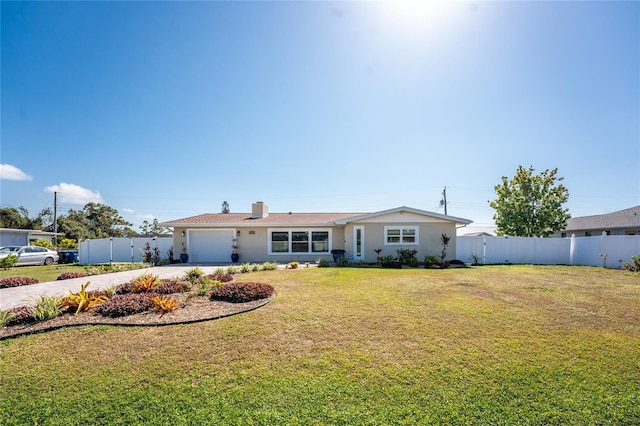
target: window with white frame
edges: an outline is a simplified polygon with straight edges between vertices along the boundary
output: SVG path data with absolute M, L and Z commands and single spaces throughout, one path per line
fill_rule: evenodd
M 270 234 L 271 248 L 270 252 L 277 253 L 289 253 L 289 232 L 271 232 Z
M 418 234 L 418 226 L 385 226 L 384 231 L 384 241 L 385 245 L 419 245 Z
M 269 254 L 288 254 L 292 253 L 299 254 L 317 254 L 330 252 L 330 230 L 300 229 L 294 230 L 269 230 L 269 244 L 270 249 Z

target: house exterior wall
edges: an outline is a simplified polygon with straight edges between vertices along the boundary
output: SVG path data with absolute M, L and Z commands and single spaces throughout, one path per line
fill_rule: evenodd
M 25 232 L 13 232 L 9 230 L 2 230 L 0 233 L 0 246 L 23 246 L 28 245 L 29 234 Z
M 0 231 L 0 246 L 25 246 L 40 239 L 50 242 L 55 234 L 50 232 L 46 232 L 37 230 L 2 228 Z
M 416 256 L 419 261 L 423 261 L 425 256 L 438 256 L 442 253 L 441 235 L 445 234 L 451 238 L 447 248 L 447 255 L 445 260 L 453 260 L 456 255 L 456 227 L 455 223 L 421 216 L 409 213 L 397 214 L 378 217 L 350 223 L 345 227 L 345 248 L 347 257 L 354 256 L 354 227 L 364 226 L 364 262 L 375 262 L 377 257 L 375 249 L 383 249 L 379 256 L 396 256 L 397 249 L 413 249 L 417 250 Z M 418 244 L 385 244 L 385 227 L 394 227 L 397 226 L 415 226 L 418 230 Z
M 269 254 L 269 229 L 291 230 L 326 229 L 331 231 L 330 249 L 344 249 L 344 227 L 340 226 L 328 227 L 317 227 L 311 226 L 309 227 L 231 227 L 223 229 L 232 229 L 236 238 L 237 251 L 240 263 L 262 263 L 268 261 L 272 262 L 287 263 L 291 261 L 306 262 L 314 262 L 320 258 L 328 260 L 333 259 L 331 254 L 301 254 L 295 253 Z M 183 227 L 175 227 L 173 235 L 174 247 L 174 259 L 178 260 L 182 251 L 183 243 L 188 253 L 190 249 L 188 240 L 190 232 L 203 231 L 209 229 L 219 229 L 202 227 L 193 228 Z M 229 247 L 228 263 L 231 263 L 231 247 Z M 182 232 L 186 233 L 184 238 Z
M 287 263 L 292 261 L 305 262 L 314 262 L 321 258 L 328 260 L 333 259 L 331 254 L 317 254 L 313 253 L 307 254 L 293 253 L 269 254 L 269 230 L 284 230 L 293 231 L 297 230 L 322 229 L 330 230 L 331 239 L 330 244 L 330 249 L 344 248 L 344 227 L 337 226 L 335 227 L 284 227 L 280 228 L 276 227 L 255 227 L 237 228 L 240 232 L 237 241 L 239 257 L 239 262 L 261 263 L 266 261 L 282 263 Z
M 188 229 L 185 227 L 174 227 L 173 238 L 174 242 L 173 247 L 173 259 L 176 260 L 180 259 L 181 253 L 186 252 L 187 248 L 187 233 Z M 182 236 L 183 231 L 185 235 Z

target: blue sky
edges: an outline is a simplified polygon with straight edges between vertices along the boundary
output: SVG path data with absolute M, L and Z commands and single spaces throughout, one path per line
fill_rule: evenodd
M 513 176 L 519 164 L 540 171 L 557 167 L 571 195 L 567 206 L 573 216 L 606 213 L 640 204 L 640 2 L 400 2 L 220 2 L 1 2 L 1 206 L 26 206 L 32 214 L 53 205 L 53 190 L 58 190 L 60 214 L 94 200 L 110 205 L 137 226 L 145 219 L 169 220 L 219 210 L 223 201 L 228 201 L 232 212 L 249 212 L 253 201 L 264 201 L 272 212 L 370 212 L 404 205 L 441 213 L 442 188 L 447 187 L 448 214 L 473 220 L 477 226 L 491 225 L 494 212 L 488 205 L 502 176 Z

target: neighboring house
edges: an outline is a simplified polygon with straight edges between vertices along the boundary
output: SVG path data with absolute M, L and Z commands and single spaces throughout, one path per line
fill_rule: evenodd
M 159 225 L 173 228 L 174 256 L 177 260 L 183 251 L 189 254 L 189 263 L 229 262 L 235 245 L 239 256 L 239 262 L 290 261 L 314 262 L 320 258 L 332 260 L 331 250 L 345 250 L 346 257 L 354 261 L 376 262 L 376 249 L 382 249 L 381 256 L 396 255 L 396 249 L 415 249 L 420 260 L 429 255 L 439 255 L 442 250 L 440 239 L 442 234 L 447 234 L 451 238 L 447 251 L 447 259 L 454 259 L 456 251 L 456 227 L 470 225 L 470 220 L 458 218 L 407 207 L 401 207 L 373 213 L 269 213 L 267 205 L 259 202 L 252 204 L 252 213 L 229 213 L 207 214 L 164 222 Z
M 606 214 L 577 217 L 568 220 L 567 226 L 564 230 L 553 235 L 555 237 L 569 237 L 573 234 L 577 237 L 602 235 L 603 232 L 608 235 L 640 235 L 640 205 L 634 207 Z
M 35 241 L 41 239 L 51 242 L 53 237 L 62 234 L 57 234 L 53 232 L 47 232 L 39 230 L 21 229 L 0 228 L 0 246 L 26 246 Z
M 490 233 L 486 232 L 482 231 L 484 232 L 474 232 L 458 235 L 468 237 L 473 236 L 477 237 L 478 236 L 486 236 L 493 237 L 497 235 Z

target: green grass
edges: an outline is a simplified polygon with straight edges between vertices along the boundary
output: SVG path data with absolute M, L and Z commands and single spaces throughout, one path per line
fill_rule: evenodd
M 76 264 L 55 264 L 48 266 L 44 265 L 38 266 L 17 266 L 7 270 L 0 269 L 0 279 L 9 277 L 20 276 L 36 278 L 41 282 L 55 281 L 59 275 L 65 272 L 85 272 L 84 267 Z
M 584 267 L 493 266 L 470 269 L 430 270 L 395 270 L 340 268 L 301 269 L 244 274 L 242 280 L 267 282 L 276 288 L 277 298 L 262 309 L 220 320 L 187 325 L 150 328 L 97 326 L 59 330 L 0 342 L 0 425 L 77 425 L 88 424 L 257 425 L 534 424 L 640 424 L 640 277 L 623 271 Z

